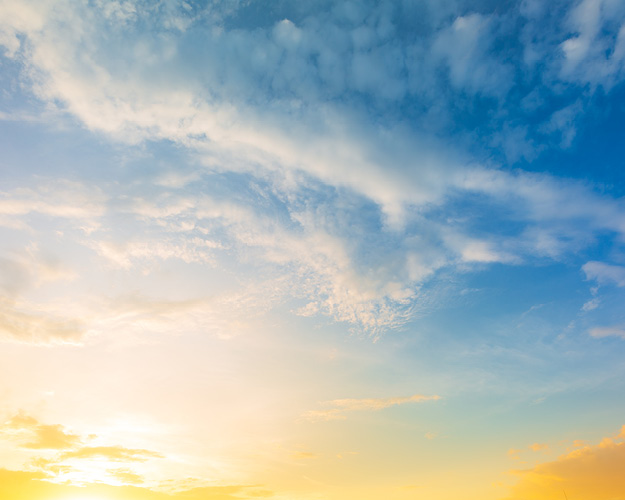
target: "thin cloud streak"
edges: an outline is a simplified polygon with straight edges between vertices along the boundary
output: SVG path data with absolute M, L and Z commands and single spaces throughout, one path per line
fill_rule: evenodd
M 347 417 L 346 413 L 358 411 L 379 411 L 392 406 L 403 405 L 409 403 L 418 403 L 428 401 L 435 401 L 442 398 L 437 395 L 429 396 L 417 394 L 409 397 L 375 398 L 353 399 L 339 399 L 324 402 L 320 405 L 333 407 L 326 410 L 311 410 L 304 413 L 302 417 L 312 422 L 338 420 L 345 420 Z

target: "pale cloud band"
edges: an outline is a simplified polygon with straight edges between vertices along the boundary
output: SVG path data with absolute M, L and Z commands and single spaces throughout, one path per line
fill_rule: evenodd
M 442 398 L 437 395 L 423 395 L 417 394 L 409 397 L 375 398 L 353 399 L 339 399 L 324 402 L 320 404 L 330 408 L 323 410 L 311 410 L 304 413 L 302 417 L 312 422 L 320 421 L 343 420 L 347 418 L 347 413 L 358 411 L 379 411 L 392 406 L 403 405 L 409 403 L 418 403 L 428 401 L 435 401 Z

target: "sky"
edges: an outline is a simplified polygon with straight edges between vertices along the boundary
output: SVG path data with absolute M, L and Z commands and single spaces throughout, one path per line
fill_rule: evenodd
M 625 4 L 620 0 L 310 0 L 0 0 L 0 497 L 6 500 L 453 500 L 625 500 L 625 159 Z

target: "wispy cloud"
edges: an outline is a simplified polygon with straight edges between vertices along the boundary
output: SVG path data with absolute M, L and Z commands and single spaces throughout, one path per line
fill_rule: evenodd
M 600 284 L 605 284 L 610 283 L 621 287 L 625 286 L 625 267 L 621 266 L 613 265 L 602 262 L 594 261 L 589 261 L 582 268 L 586 275 L 587 279 L 591 280 L 595 280 Z
M 108 469 L 107 473 L 124 484 L 129 484 L 136 485 L 144 483 L 143 477 L 129 469 L 125 468 L 119 468 L 115 469 Z
M 618 325 L 616 326 L 600 327 L 596 327 L 592 328 L 589 332 L 592 337 L 596 338 L 615 337 L 619 337 L 625 339 L 625 326 Z
M 472 13 L 468 15 L 456 17 L 451 26 L 441 29 L 433 43 L 433 52 L 447 63 L 451 82 L 455 87 L 475 93 L 492 94 L 498 96 L 504 96 L 512 85 L 512 66 L 491 56 L 492 49 L 491 45 L 495 40 L 493 34 L 495 17 L 476 13 Z
M 109 461 L 130 462 L 143 462 L 151 458 L 161 458 L 164 456 L 154 451 L 142 449 L 131 449 L 120 446 L 97 446 L 93 447 L 85 446 L 77 449 L 65 452 L 60 455 L 60 460 L 77 459 L 87 459 L 102 458 Z
M 325 410 L 314 410 L 308 411 L 301 416 L 313 422 L 318 421 L 343 420 L 347 418 L 347 413 L 358 411 L 378 411 L 393 406 L 441 399 L 438 395 L 429 396 L 416 394 L 408 397 L 376 398 L 354 399 L 340 399 L 323 402 L 321 405 L 331 407 Z
M 549 450 L 549 445 L 545 443 L 533 443 L 533 444 L 529 446 L 529 449 L 535 452 L 542 451 L 544 452 Z
M 0 335 L 6 340 L 38 344 L 57 343 L 78 343 L 85 332 L 84 323 L 78 318 L 64 316 L 55 311 L 47 311 L 45 307 L 38 307 L 31 304 L 0 298 Z
M 35 213 L 51 217 L 58 217 L 79 220 L 95 220 L 105 212 L 105 205 L 107 197 L 101 190 L 94 186 L 87 186 L 80 182 L 65 180 L 40 180 L 36 188 L 26 187 L 21 187 L 11 192 L 0 193 L 0 215 L 13 216 L 23 216 Z

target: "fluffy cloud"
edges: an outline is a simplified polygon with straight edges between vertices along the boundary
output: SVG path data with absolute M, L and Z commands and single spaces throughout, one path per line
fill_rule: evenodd
M 77 435 L 65 432 L 61 425 L 39 425 L 36 430 L 35 440 L 24 445 L 26 448 L 37 449 L 64 449 L 73 447 L 80 443 L 80 437 Z
M 80 230 L 87 236 L 81 242 L 118 269 L 148 273 L 164 261 L 217 265 L 220 251 L 281 267 L 280 272 L 291 277 L 294 294 L 308 302 L 296 311 L 307 316 L 320 312 L 374 333 L 401 325 L 419 310 L 422 285 L 439 271 L 495 263 L 519 264 L 534 256 L 557 258 L 585 247 L 602 231 L 624 234 L 621 202 L 595 194 L 590 187 L 540 174 L 491 169 L 471 162 L 456 140 L 428 127 L 436 121 L 427 110 L 437 110 L 441 124 L 471 109 L 475 99 L 489 107 L 508 94 L 519 95 L 519 114 L 537 109 L 548 88 L 524 89 L 515 75 L 525 68 L 513 68 L 510 56 L 528 47 L 502 46 L 502 36 L 512 24 L 510 11 L 495 15 L 484 9 L 428 4 L 429 29 L 403 26 L 409 7 L 386 3 L 300 7 L 290 19 L 271 19 L 261 28 L 249 26 L 236 16 L 240 7 L 177 8 L 133 2 L 84 4 L 23 2 L 19 7 L 5 3 L 0 9 L 7 56 L 19 61 L 34 93 L 58 116 L 69 113 L 92 131 L 105 133 L 119 143 L 145 144 L 168 140 L 193 156 L 193 171 L 165 175 L 146 187 L 139 182 L 100 184 L 43 180 L 2 194 L 0 217 L 28 228 L 38 216 L 56 220 L 57 230 Z M 576 29 L 580 43 L 600 37 L 601 29 L 623 11 L 607 1 L 581 3 L 558 24 L 553 41 L 532 37 L 533 50 L 550 50 L 566 42 L 564 23 Z M 584 112 L 584 98 L 578 97 L 550 112 L 540 131 L 568 148 L 576 136 L 576 116 Z M 6 312 L 13 338 L 39 338 L 32 315 L 16 306 Z M 530 25 L 538 30 L 551 19 L 530 1 L 522 9 Z M 64 334 L 61 318 L 51 318 L 50 330 L 59 338 L 79 338 L 80 326 Z M 518 118 L 484 124 L 485 130 L 518 130 Z M 480 215 L 499 216 L 491 232 L 478 229 Z M 461 207 L 475 203 L 477 216 L 467 218 Z M 549 76 L 557 80 L 559 62 L 551 59 Z M 576 11 L 587 8 L 595 12 L 592 23 Z M 500 234 L 503 226 L 519 228 L 515 234 Z M 406 120 L 396 121 L 396 112 L 406 109 Z M 574 78 L 572 69 L 562 71 L 562 78 Z M 155 27 L 151 34 L 141 30 L 146 24 Z M 577 65 L 587 56 L 578 51 Z
M 59 424 L 43 424 L 33 417 L 23 412 L 19 412 L 4 423 L 0 430 L 1 434 L 7 439 L 16 440 L 23 449 L 47 453 L 47 455 L 34 457 L 30 463 L 44 472 L 57 478 L 71 478 L 76 469 L 82 466 L 80 462 L 96 460 L 106 463 L 114 462 L 131 463 L 142 463 L 155 458 L 163 458 L 163 454 L 150 450 L 113 445 L 89 446 L 84 444 L 88 441 L 97 438 L 94 434 L 86 437 L 68 431 L 65 427 Z M 139 476 L 124 468 L 108 471 L 123 484 L 137 484 L 141 482 Z M 49 452 L 56 452 L 53 456 Z

